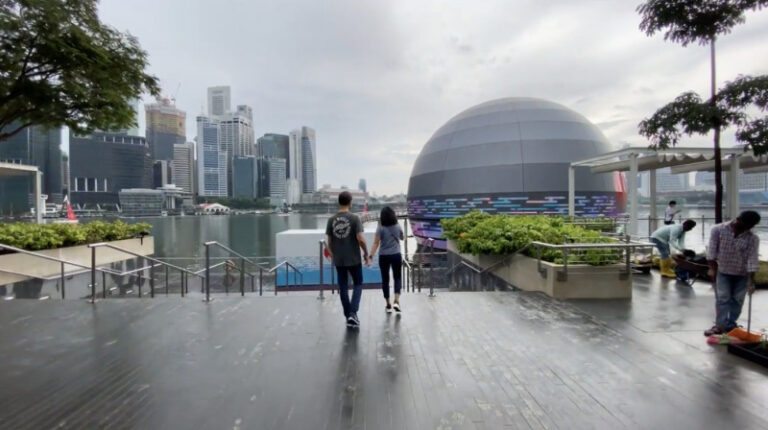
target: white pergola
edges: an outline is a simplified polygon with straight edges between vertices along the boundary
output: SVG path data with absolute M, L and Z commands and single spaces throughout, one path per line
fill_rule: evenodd
M 42 223 L 44 208 L 41 202 L 41 184 L 42 172 L 35 166 L 17 164 L 0 162 L 0 177 L 8 177 L 30 175 L 34 175 L 34 179 L 35 183 L 34 188 L 35 192 L 34 194 L 36 223 Z
M 670 167 L 673 174 L 701 171 L 714 171 L 714 148 L 690 147 L 679 147 L 655 150 L 647 147 L 630 147 L 588 159 L 572 162 L 569 169 L 569 214 L 572 218 L 575 214 L 575 168 L 580 167 L 589 167 L 592 173 L 628 172 L 628 181 L 627 188 L 630 220 L 629 231 L 636 232 L 638 207 L 637 198 L 637 176 L 640 171 L 650 171 L 650 213 L 656 215 L 656 169 Z M 733 218 L 738 214 L 739 206 L 738 178 L 739 170 L 750 172 L 768 171 L 768 157 L 755 155 L 750 151 L 746 151 L 742 148 L 721 148 L 722 160 L 722 171 L 727 172 L 726 181 L 726 217 Z

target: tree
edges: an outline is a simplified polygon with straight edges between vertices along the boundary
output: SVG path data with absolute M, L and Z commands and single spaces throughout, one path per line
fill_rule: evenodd
M 50 127 L 67 126 L 76 133 L 83 134 L 99 129 L 125 128 L 134 125 L 134 114 L 129 99 L 140 97 L 145 91 L 156 96 L 159 92 L 158 79 L 146 73 L 147 55 L 141 48 L 136 38 L 101 23 L 97 14 L 97 0 L 2 0 L 0 4 L 0 141 L 5 140 L 31 125 Z
M 676 129 L 681 126 L 685 134 L 707 134 L 714 130 L 713 138 L 715 167 L 715 214 L 716 222 L 722 222 L 722 170 L 720 140 L 721 128 L 748 120 L 743 108 L 739 110 L 737 105 L 728 105 L 733 100 L 722 100 L 718 103 L 716 84 L 715 44 L 717 36 L 730 33 L 733 27 L 745 21 L 745 11 L 756 10 L 768 5 L 768 0 L 650 0 L 636 8 L 642 17 L 640 29 L 650 36 L 658 32 L 664 31 L 664 39 L 679 43 L 685 46 L 693 42 L 703 45 L 710 45 L 710 63 L 711 68 L 710 85 L 711 93 L 708 102 L 703 102 L 699 96 L 692 92 L 684 93 L 672 102 L 658 110 L 652 117 L 641 122 L 639 126 L 641 134 L 652 140 L 652 147 L 663 148 L 676 144 L 680 134 Z M 742 83 L 755 84 L 761 81 L 746 77 Z M 759 127 L 760 121 L 752 123 L 752 127 Z M 761 123 L 765 126 L 764 118 Z

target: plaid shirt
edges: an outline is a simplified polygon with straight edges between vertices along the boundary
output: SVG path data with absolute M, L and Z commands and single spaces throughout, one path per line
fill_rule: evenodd
M 754 273 L 758 271 L 758 262 L 759 240 L 757 236 L 753 232 L 748 231 L 736 236 L 730 223 L 722 223 L 712 228 L 707 251 L 707 259 L 716 261 L 718 265 L 718 272 L 725 274 L 746 276 L 749 273 Z

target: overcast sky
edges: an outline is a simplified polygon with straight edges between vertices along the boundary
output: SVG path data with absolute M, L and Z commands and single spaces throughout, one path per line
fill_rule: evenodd
M 662 36 L 647 37 L 638 29 L 637 0 L 485 0 L 463 1 L 441 0 L 102 0 L 100 13 L 104 22 L 136 36 L 149 55 L 151 72 L 160 78 L 165 92 L 176 96 L 178 107 L 186 111 L 188 140 L 196 136 L 194 117 L 204 108 L 207 86 L 231 85 L 233 103 L 253 106 L 256 137 L 268 132 L 285 133 L 301 124 L 316 128 L 319 184 L 355 186 L 362 176 L 368 180 L 368 189 L 383 195 L 406 191 L 412 164 L 420 149 L 436 129 L 460 111 L 491 99 L 513 96 L 538 97 L 558 102 L 579 112 L 598 125 L 613 144 L 647 145 L 637 133 L 637 122 L 686 89 L 708 94 L 708 47 L 683 47 L 663 40 Z M 734 78 L 738 74 L 768 74 L 768 10 L 748 14 L 746 23 L 718 42 L 718 82 Z M 726 145 L 733 141 L 733 133 L 725 132 Z M 710 143 L 709 138 L 688 143 Z

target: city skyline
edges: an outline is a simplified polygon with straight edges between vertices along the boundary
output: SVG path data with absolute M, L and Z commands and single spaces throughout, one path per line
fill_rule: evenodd
M 648 143 L 637 134 L 637 123 L 683 91 L 694 90 L 707 95 L 709 82 L 709 48 L 695 45 L 683 48 L 658 36 L 648 37 L 640 31 L 635 1 L 533 2 L 387 2 L 365 3 L 296 1 L 273 3 L 239 3 L 236 15 L 228 8 L 210 8 L 205 1 L 165 2 L 103 0 L 99 11 L 104 22 L 134 34 L 149 54 L 150 72 L 159 76 L 167 93 L 174 93 L 179 108 L 195 117 L 206 103 L 206 88 L 222 84 L 232 87 L 233 102 L 252 105 L 254 134 L 285 133 L 298 124 L 309 124 L 322 135 L 323 149 L 317 154 L 318 183 L 353 183 L 357 177 L 367 177 L 369 189 L 390 195 L 405 190 L 415 156 L 437 128 L 466 107 L 498 97 L 529 96 L 552 100 L 579 112 L 595 123 L 616 147 L 625 142 L 638 147 Z M 755 74 L 768 72 L 768 58 L 758 55 L 768 38 L 768 10 L 748 13 L 746 22 L 718 40 L 718 83 L 735 78 L 738 73 Z M 711 137 L 684 139 L 685 145 L 711 145 Z M 723 132 L 723 145 L 733 143 L 733 132 Z M 187 121 L 187 136 L 193 136 L 194 121 Z M 152 10 L 156 19 L 146 19 L 145 10 Z

